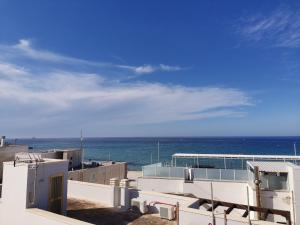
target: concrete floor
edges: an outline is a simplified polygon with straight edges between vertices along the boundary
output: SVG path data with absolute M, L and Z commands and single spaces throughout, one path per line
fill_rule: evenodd
M 164 220 L 160 218 L 156 215 L 149 214 L 145 215 L 141 215 L 140 213 L 132 211 L 125 212 L 120 210 L 108 207 L 107 206 L 86 201 L 75 199 L 68 199 L 68 207 L 67 216 L 76 219 L 98 225 L 149 225 L 173 225 L 177 224 L 173 221 Z

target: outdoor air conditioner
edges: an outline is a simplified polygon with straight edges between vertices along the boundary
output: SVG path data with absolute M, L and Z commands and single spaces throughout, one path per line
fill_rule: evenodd
M 134 208 L 138 209 L 142 214 L 144 214 L 148 212 L 148 208 L 145 200 L 137 199 L 138 198 L 133 198 L 131 201 L 131 207 Z
M 175 208 L 174 206 L 162 205 L 164 206 L 160 206 L 160 211 L 159 209 L 160 216 L 161 218 L 171 220 L 175 219 Z
M 184 178 L 186 183 L 192 183 L 194 179 L 194 169 L 192 168 L 188 168 L 184 169 Z

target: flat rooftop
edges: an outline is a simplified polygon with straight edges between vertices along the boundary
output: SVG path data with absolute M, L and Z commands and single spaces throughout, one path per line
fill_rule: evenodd
M 259 159 L 266 160 L 282 160 L 280 161 L 289 160 L 300 160 L 300 156 L 290 155 L 252 155 L 232 154 L 203 154 L 185 153 L 176 153 L 172 155 L 172 158 L 216 158 L 235 159 L 244 159 L 261 160 Z
M 97 225 L 110 225 L 114 224 L 123 225 L 143 225 L 147 224 L 156 225 L 175 225 L 175 222 L 173 221 L 164 220 L 155 215 L 149 214 L 145 215 L 141 215 L 140 213 L 132 211 L 126 211 L 126 212 L 100 204 L 78 199 L 70 198 L 72 199 L 68 199 L 68 203 L 67 216 L 72 218 Z
M 11 161 L 3 162 L 3 164 L 12 165 L 20 166 L 21 164 L 21 166 L 32 165 L 36 165 L 36 163 L 33 158 L 30 162 L 30 160 L 20 161 L 15 161 L 17 162 Z M 57 159 L 52 159 L 46 158 L 48 159 L 43 159 L 39 161 L 38 160 L 38 164 L 42 164 L 55 163 L 67 162 L 67 160 Z
M 288 171 L 288 167 L 296 167 L 298 166 L 289 162 L 278 162 L 260 161 L 248 161 L 247 163 L 253 170 L 256 165 L 259 169 L 259 171 L 268 172 L 272 172 L 287 173 Z

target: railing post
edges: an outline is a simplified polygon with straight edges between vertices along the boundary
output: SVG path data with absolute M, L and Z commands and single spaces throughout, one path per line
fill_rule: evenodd
M 213 186 L 212 182 L 210 182 L 210 186 L 211 198 L 211 202 L 212 216 L 212 225 L 216 225 L 216 223 L 214 211 L 214 203 L 213 190 Z
M 249 225 L 251 225 L 250 212 L 249 196 L 249 188 L 247 185 L 246 189 L 247 187 L 247 209 L 248 213 L 247 218 L 248 216 L 248 221 Z
M 227 217 L 226 210 L 224 210 L 224 225 L 227 225 Z
M 236 179 L 236 170 L 234 170 L 234 182 Z
M 208 179 L 208 170 L 207 167 L 205 171 L 206 173 L 205 174 L 205 178 Z
M 222 180 L 222 171 L 223 170 L 219 169 L 219 180 Z

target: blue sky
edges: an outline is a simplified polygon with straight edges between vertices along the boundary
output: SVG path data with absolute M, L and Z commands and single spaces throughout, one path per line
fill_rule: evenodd
M 86 136 L 191 136 L 300 135 L 300 1 L 211 1 L 157 1 L 120 1 L 24 1 L 0 0 L 0 99 L 2 103 L 0 107 L 0 133 L 13 137 L 71 137 L 78 136 L 82 127 Z

